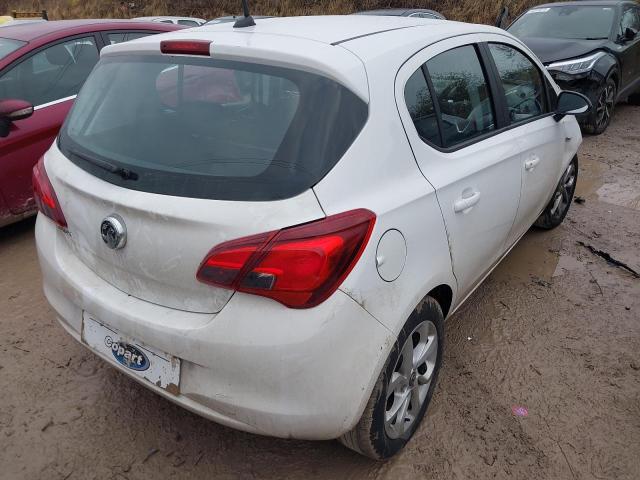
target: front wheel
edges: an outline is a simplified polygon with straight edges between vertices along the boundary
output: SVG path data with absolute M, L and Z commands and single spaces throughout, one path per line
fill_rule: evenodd
M 536 227 L 544 229 L 553 229 L 562 223 L 569 210 L 575 192 L 578 175 L 578 160 L 576 155 L 573 159 L 563 174 L 553 195 L 549 203 L 543 212 L 534 224 Z
M 352 430 L 341 437 L 339 441 L 349 448 L 369 457 L 378 460 L 391 457 L 404 447 L 419 426 L 433 394 L 442 360 L 444 327 L 444 319 L 440 305 L 432 297 L 427 297 L 411 315 L 403 327 L 382 371 L 379 376 L 364 412 L 358 423 Z
M 595 135 L 598 135 L 604 132 L 610 124 L 615 105 L 617 91 L 617 87 L 613 77 L 608 77 L 597 93 L 596 102 L 587 118 L 582 125 L 585 132 Z

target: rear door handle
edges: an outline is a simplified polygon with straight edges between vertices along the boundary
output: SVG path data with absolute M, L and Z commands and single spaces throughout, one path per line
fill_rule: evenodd
M 533 156 L 526 160 L 524 164 L 525 170 L 530 171 L 534 169 L 540 161 L 540 158 L 537 156 Z
M 454 213 L 461 213 L 465 212 L 478 203 L 480 199 L 480 192 L 476 191 L 471 191 L 467 192 L 463 192 L 463 197 L 454 202 Z

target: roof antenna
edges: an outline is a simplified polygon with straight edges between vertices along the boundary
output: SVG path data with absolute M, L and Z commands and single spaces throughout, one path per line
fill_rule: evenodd
M 242 28 L 256 25 L 253 17 L 249 14 L 248 0 L 242 0 L 243 12 L 244 16 L 240 18 L 234 23 L 233 28 Z

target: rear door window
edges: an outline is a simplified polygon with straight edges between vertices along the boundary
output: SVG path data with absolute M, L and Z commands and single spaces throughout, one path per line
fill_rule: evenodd
M 0 38 L 0 60 L 12 53 L 27 43 L 27 42 L 20 41 L 6 38 Z
M 440 135 L 436 114 L 432 97 L 422 69 L 422 67 L 414 72 L 407 82 L 404 94 L 407 107 L 417 131 L 422 139 L 432 144 L 441 146 Z
M 25 59 L 0 77 L 0 98 L 14 98 L 28 101 L 35 106 L 41 105 L 77 94 L 86 79 L 98 60 L 98 50 L 94 36 L 78 38 L 50 46 Z
M 496 43 L 489 43 L 488 47 L 497 69 L 500 81 L 502 85 L 506 101 L 510 123 L 514 124 L 540 116 L 548 112 L 548 107 L 545 95 L 545 84 L 541 73 L 532 61 L 520 51 L 508 45 Z
M 493 106 L 486 77 L 474 46 L 467 45 L 458 47 L 440 54 L 427 61 L 426 65 L 433 87 L 433 93 L 439 109 L 443 147 L 453 147 L 496 129 Z
M 80 167 L 107 181 L 127 188 L 169 195 L 230 200 L 275 200 L 300 194 L 323 178 L 347 150 L 365 123 L 368 112 L 367 104 L 345 87 L 325 77 L 291 69 L 219 60 L 131 55 L 103 58 L 87 82 L 61 132 L 59 144 L 63 152 Z M 105 163 L 135 172 L 136 180 L 127 179 L 104 168 Z

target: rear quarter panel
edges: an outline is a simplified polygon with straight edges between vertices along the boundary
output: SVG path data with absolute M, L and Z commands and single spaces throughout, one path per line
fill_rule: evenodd
M 31 181 L 31 173 L 34 165 L 52 144 L 73 102 L 73 98 L 69 100 L 35 110 L 33 115 L 28 119 L 17 121 L 12 124 L 9 136 L 0 140 L 0 189 L 10 211 L 14 214 L 18 214 L 35 209 Z
M 439 285 L 446 284 L 451 288 L 455 298 L 456 284 L 453 274 L 445 226 L 433 187 L 424 178 L 418 168 L 399 117 L 394 94 L 395 69 L 389 68 L 388 58 L 366 64 L 370 93 L 369 118 L 360 135 L 338 164 L 314 189 L 325 212 L 329 215 L 357 208 L 371 209 L 377 217 L 373 233 L 361 258 L 340 288 L 393 332 L 397 334 L 410 314 L 430 290 Z M 383 234 L 390 229 L 398 229 L 406 241 L 406 260 L 400 276 L 395 281 L 384 281 L 379 274 L 376 259 L 378 243 Z

